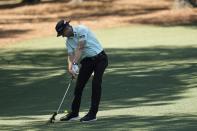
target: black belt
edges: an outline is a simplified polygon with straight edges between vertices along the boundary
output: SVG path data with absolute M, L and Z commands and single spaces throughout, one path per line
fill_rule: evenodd
M 100 53 L 92 57 L 87 57 L 83 59 L 85 60 L 94 60 L 106 54 L 104 53 L 106 52 L 102 51 Z

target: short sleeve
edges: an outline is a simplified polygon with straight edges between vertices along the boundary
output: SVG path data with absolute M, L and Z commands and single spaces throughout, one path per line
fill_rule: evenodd
M 86 41 L 87 39 L 88 29 L 84 27 L 81 27 L 78 32 L 78 37 L 79 41 Z

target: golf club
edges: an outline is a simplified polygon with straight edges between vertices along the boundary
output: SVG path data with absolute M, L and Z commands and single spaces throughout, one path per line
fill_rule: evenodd
M 54 123 L 56 115 L 58 114 L 60 109 L 62 105 L 64 100 L 67 93 L 74 78 L 72 77 L 67 88 L 65 93 L 58 108 L 56 112 L 54 112 L 50 119 L 49 119 L 47 123 Z

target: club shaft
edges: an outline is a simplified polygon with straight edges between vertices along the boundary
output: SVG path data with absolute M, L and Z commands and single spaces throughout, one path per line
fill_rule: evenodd
M 73 78 L 71 78 L 71 81 L 70 81 L 66 91 L 59 106 L 57 110 L 57 115 L 62 105 L 66 95 L 69 89 L 72 82 Z

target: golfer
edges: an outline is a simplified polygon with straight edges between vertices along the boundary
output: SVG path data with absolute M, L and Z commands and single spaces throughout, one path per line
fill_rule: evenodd
M 83 25 L 79 25 L 75 27 L 70 25 L 70 21 L 60 20 L 58 22 L 56 26 L 57 36 L 67 37 L 66 42 L 67 49 L 68 53 L 68 71 L 72 76 L 76 78 L 76 71 L 72 69 L 75 67 L 80 63 L 81 65 L 78 75 L 74 92 L 74 97 L 71 108 L 71 112 L 59 119 L 62 121 L 77 120 L 79 119 L 79 112 L 82 94 L 84 88 L 88 80 L 94 71 L 94 75 L 92 81 L 92 88 L 91 105 L 89 111 L 85 116 L 80 119 L 81 122 L 86 122 L 95 121 L 97 120 L 96 116 L 98 111 L 101 95 L 101 87 L 103 74 L 105 70 L 108 65 L 108 58 L 101 45 L 95 36 L 88 27 L 87 27 Z

